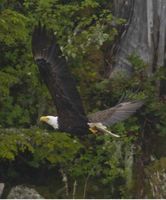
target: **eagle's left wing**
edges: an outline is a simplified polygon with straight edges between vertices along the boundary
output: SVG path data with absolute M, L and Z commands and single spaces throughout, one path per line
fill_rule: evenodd
M 122 121 L 126 119 L 130 116 L 136 112 L 136 110 L 140 108 L 144 103 L 143 101 L 132 101 L 130 102 L 124 102 L 117 105 L 111 108 L 88 115 L 89 122 L 96 123 L 101 123 L 107 126 L 111 125 L 118 122 Z

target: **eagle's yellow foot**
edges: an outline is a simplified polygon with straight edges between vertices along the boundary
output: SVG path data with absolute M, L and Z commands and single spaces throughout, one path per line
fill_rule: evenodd
M 115 134 L 108 130 L 107 131 L 107 127 L 101 123 L 88 123 L 89 127 L 89 129 L 92 133 L 96 135 L 99 134 L 109 134 L 115 137 L 121 137 L 119 135 Z
M 91 134 L 97 135 L 98 134 L 98 130 L 94 127 L 90 127 L 89 130 L 93 133 Z

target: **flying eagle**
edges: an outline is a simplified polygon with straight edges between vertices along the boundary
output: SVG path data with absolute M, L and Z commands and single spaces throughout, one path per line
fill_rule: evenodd
M 80 96 L 76 87 L 75 81 L 71 74 L 66 60 L 61 51 L 56 39 L 55 35 L 52 30 L 48 30 L 40 24 L 35 27 L 32 36 L 32 51 L 35 61 L 38 66 L 41 77 L 46 85 L 51 95 L 57 110 L 57 116 L 43 116 L 39 119 L 45 122 L 52 126 L 52 127 L 61 131 L 68 132 L 74 134 L 78 134 L 83 135 L 88 133 L 88 129 L 95 133 L 99 131 L 100 132 L 107 133 L 111 134 L 116 137 L 120 137 L 118 135 L 114 134 L 107 130 L 107 126 L 109 126 L 117 122 L 127 119 L 131 115 L 144 104 L 142 101 L 138 101 L 124 102 L 119 104 L 114 107 L 88 115 L 86 115 L 84 110 Z

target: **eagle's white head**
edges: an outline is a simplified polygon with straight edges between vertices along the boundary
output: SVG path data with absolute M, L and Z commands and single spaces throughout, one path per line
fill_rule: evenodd
M 45 122 L 51 126 L 55 129 L 58 129 L 59 128 L 58 121 L 58 116 L 42 116 L 41 118 L 40 116 L 40 121 Z

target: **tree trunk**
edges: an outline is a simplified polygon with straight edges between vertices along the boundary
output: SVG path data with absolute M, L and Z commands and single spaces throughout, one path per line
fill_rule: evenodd
M 109 52 L 109 57 L 108 59 L 112 58 L 112 54 L 114 54 L 114 58 L 109 63 L 108 67 L 110 71 L 109 73 L 109 77 L 114 77 L 117 72 L 124 72 L 129 75 L 132 71 L 131 69 L 131 65 L 128 60 L 128 56 L 132 54 L 136 54 L 148 64 L 148 74 L 150 75 L 159 67 L 164 66 L 166 47 L 166 1 L 164 0 L 116 0 L 118 1 L 113 1 L 114 5 L 115 15 L 126 19 L 126 23 L 123 27 L 123 32 L 120 32 L 120 36 L 118 41 L 116 44 L 116 52 L 112 52 L 112 48 Z
M 126 24 L 121 27 L 119 36 L 116 41 L 111 47 L 105 56 L 106 64 L 106 68 L 108 72 L 108 77 L 113 78 L 120 73 L 128 77 L 132 75 L 132 67 L 128 59 L 129 55 L 135 54 L 141 58 L 148 65 L 147 72 L 148 76 L 150 76 L 157 70 L 161 67 L 166 66 L 166 4 L 166 0 L 114 0 L 113 2 L 112 0 L 114 13 L 117 17 L 121 17 L 126 19 Z M 134 189 L 134 197 L 139 198 L 143 198 L 147 197 L 147 192 L 145 188 L 145 173 L 144 169 L 146 164 L 150 161 L 150 150 L 148 150 L 153 148 L 152 139 L 151 137 L 146 138 L 144 134 L 140 139 L 139 145 L 142 149 L 142 153 L 141 156 L 137 157 L 135 161 L 135 165 L 136 181 Z M 166 86 L 165 81 L 156 81 L 156 94 L 159 97 L 163 96 L 166 100 Z M 155 193 L 153 197 L 155 199 Z

